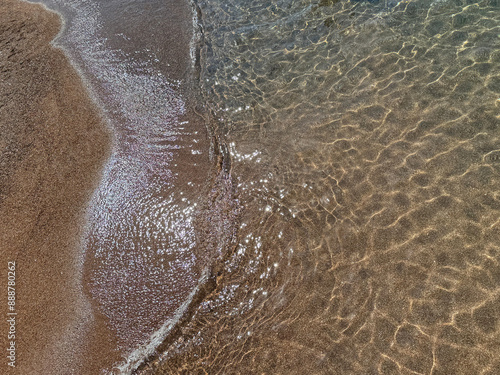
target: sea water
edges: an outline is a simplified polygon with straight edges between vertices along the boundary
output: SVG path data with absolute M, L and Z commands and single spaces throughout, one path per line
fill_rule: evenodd
M 197 0 L 202 28 L 200 87 L 228 145 L 241 210 L 237 243 L 226 255 L 215 292 L 202 303 L 178 339 L 171 342 L 143 373 L 276 374 L 494 374 L 500 367 L 498 352 L 500 299 L 498 295 L 500 276 L 499 251 L 500 187 L 500 3 L 496 1 L 354 1 L 320 0 L 313 1 Z

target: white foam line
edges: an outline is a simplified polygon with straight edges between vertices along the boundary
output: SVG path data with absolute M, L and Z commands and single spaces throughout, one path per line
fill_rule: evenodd
M 52 2 L 52 6 L 58 6 L 58 3 L 53 0 L 19 0 L 19 1 L 43 7 L 45 11 L 57 14 L 61 22 L 61 25 L 59 31 L 49 43 L 52 47 L 62 51 L 73 68 L 77 73 L 82 82 L 87 94 L 95 105 L 95 107 L 99 114 L 111 137 L 111 144 L 110 157 L 103 165 L 102 171 L 104 170 L 104 166 L 110 162 L 111 156 L 116 148 L 117 144 L 116 133 L 110 121 L 105 105 L 97 94 L 93 84 L 89 80 L 86 75 L 82 66 L 74 55 L 75 54 L 62 43 L 63 35 L 68 32 L 68 21 L 62 11 L 57 10 L 51 7 L 47 2 Z M 70 4 L 66 4 L 69 11 L 77 12 L 75 9 L 69 9 Z M 96 22 L 93 25 L 93 33 L 97 29 Z M 102 178 L 99 179 L 101 182 Z
M 191 0 L 189 2 L 191 7 L 192 17 L 192 31 L 193 33 L 189 45 L 191 64 L 191 68 L 194 68 L 196 59 L 196 54 L 197 44 L 200 38 L 200 24 L 201 20 L 198 20 L 198 18 L 195 1 Z
M 32 5 L 41 6 L 46 11 L 50 13 L 55 13 L 60 18 L 61 24 L 59 31 L 49 43 L 54 48 L 63 52 L 68 61 L 79 77 L 85 89 L 86 93 L 94 105 L 111 137 L 110 148 L 108 160 L 104 161 L 102 165 L 99 174 L 96 178 L 100 185 L 103 180 L 107 165 L 109 164 L 116 146 L 116 134 L 106 114 L 104 106 L 95 92 L 92 85 L 86 77 L 80 65 L 72 56 L 71 51 L 57 41 L 62 37 L 63 33 L 67 31 L 67 20 L 61 12 L 52 8 L 42 0 L 36 0 L 32 1 L 26 0 L 19 0 Z M 83 236 L 77 240 L 80 251 L 77 260 L 79 268 L 78 267 L 77 281 L 82 284 L 82 275 L 84 259 L 84 253 Z M 87 202 L 87 209 L 83 221 L 82 227 L 84 234 L 88 229 L 88 207 L 93 198 Z M 85 302 L 90 307 L 90 302 L 85 298 Z M 94 195 L 99 187 L 95 186 Z
M 191 303 L 195 295 L 198 291 L 201 285 L 202 285 L 208 280 L 208 268 L 200 278 L 197 285 L 190 294 L 186 300 L 176 311 L 173 317 L 165 322 L 160 329 L 154 332 L 146 343 L 141 345 L 132 352 L 123 363 L 114 367 L 114 370 L 118 370 L 120 374 L 125 375 L 132 374 L 148 357 L 154 353 L 156 349 L 165 339 L 172 329 L 179 321 Z

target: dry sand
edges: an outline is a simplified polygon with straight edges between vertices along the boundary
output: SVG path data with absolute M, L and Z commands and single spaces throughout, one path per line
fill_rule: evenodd
M 1 324 L 0 331 L 2 350 L 0 373 L 33 374 L 72 374 L 99 373 L 99 353 L 109 359 L 112 339 L 100 319 L 94 319 L 90 305 L 81 289 L 80 276 L 82 249 L 79 243 L 82 234 L 86 206 L 97 183 L 101 169 L 110 152 L 111 138 L 98 110 L 88 95 L 83 82 L 62 51 L 49 44 L 61 28 L 61 21 L 57 14 L 48 11 L 42 6 L 11 0 L 1 0 L 0 5 L 0 279 Z M 16 261 L 16 312 L 16 369 L 8 367 L 5 353 L 7 346 L 7 261 Z

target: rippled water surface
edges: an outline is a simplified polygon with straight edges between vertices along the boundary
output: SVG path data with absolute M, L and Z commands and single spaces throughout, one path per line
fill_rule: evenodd
M 156 361 L 143 369 L 144 373 L 235 374 L 494 374 L 500 369 L 500 299 L 499 295 L 500 151 L 500 3 L 496 1 L 314 1 L 198 0 L 197 4 L 203 31 L 201 46 L 201 88 L 229 147 L 237 195 L 242 207 L 237 244 L 226 253 L 226 261 L 221 264 L 215 292 L 205 299 L 178 339 L 170 341 Z

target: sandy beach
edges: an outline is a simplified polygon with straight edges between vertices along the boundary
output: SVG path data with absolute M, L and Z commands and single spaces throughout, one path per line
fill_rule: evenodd
M 15 368 L 8 366 L 8 360 L 3 355 L 0 373 L 39 374 L 95 373 L 100 363 L 96 360 L 89 361 L 88 352 L 82 365 L 82 355 L 87 347 L 84 337 L 91 339 L 96 327 L 89 304 L 80 287 L 81 261 L 81 238 L 86 205 L 97 183 L 102 166 L 109 154 L 111 146 L 111 137 L 97 108 L 89 97 L 82 81 L 62 51 L 49 44 L 62 26 L 58 15 L 40 6 L 12 0 L 3 0 L 0 5 L 0 149 L 0 247 L 2 287 L 7 289 L 7 263 L 15 260 L 16 324 L 16 351 Z M 1 331 L 2 350 L 8 346 L 6 319 L 2 319 Z M 7 313 L 6 292 L 1 292 L 2 316 Z M 113 339 L 101 336 L 99 342 L 104 346 Z M 105 352 L 102 347 L 93 346 L 94 352 Z

